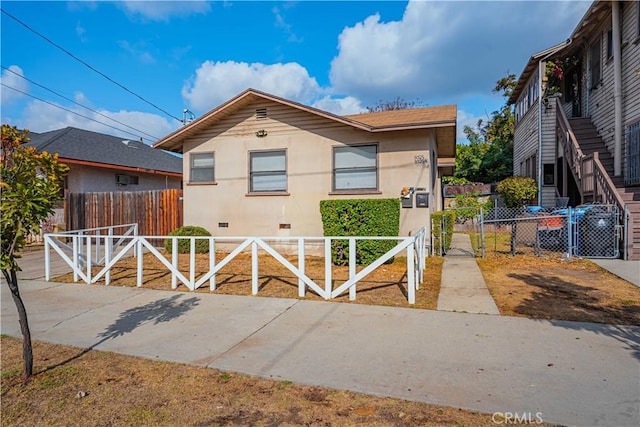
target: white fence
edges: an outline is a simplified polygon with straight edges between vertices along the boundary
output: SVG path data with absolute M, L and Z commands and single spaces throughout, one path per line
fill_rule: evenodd
M 240 253 L 251 251 L 251 272 L 252 294 L 257 294 L 259 289 L 259 249 L 269 254 L 298 278 L 298 296 L 303 297 L 309 288 L 325 299 L 336 298 L 348 290 L 350 300 L 356 300 L 356 284 L 391 258 L 406 251 L 407 265 L 407 299 L 410 304 L 415 304 L 415 292 L 423 280 L 426 258 L 426 229 L 422 228 L 411 237 L 362 237 L 342 236 L 320 237 L 239 237 L 191 236 L 187 237 L 173 236 L 137 236 L 137 224 L 45 234 L 45 280 L 50 281 L 50 261 L 51 251 L 58 254 L 73 270 L 74 281 L 81 279 L 87 283 L 94 283 L 103 278 L 107 286 L 110 282 L 110 271 L 118 261 L 132 254 L 137 258 L 137 287 L 142 286 L 144 270 L 143 251 L 147 251 L 157 258 L 171 273 L 171 288 L 176 289 L 179 281 L 192 291 L 208 283 L 211 291 L 216 290 L 216 274 Z M 376 260 L 358 272 L 356 268 L 357 240 L 391 240 L 399 243 Z M 349 279 L 333 288 L 331 244 L 332 240 L 344 240 L 349 242 Z M 325 272 L 324 283 L 319 285 L 305 274 L 305 254 L 307 245 L 323 243 Z M 202 275 L 196 278 L 196 244 L 197 240 L 207 240 L 209 247 L 209 269 Z M 189 268 L 187 272 L 180 271 L 178 264 L 178 239 L 190 240 Z M 297 245 L 298 265 L 294 265 L 273 247 L 285 243 Z M 171 261 L 149 242 L 169 238 L 172 242 Z M 237 246 L 217 263 L 215 255 L 217 242 Z

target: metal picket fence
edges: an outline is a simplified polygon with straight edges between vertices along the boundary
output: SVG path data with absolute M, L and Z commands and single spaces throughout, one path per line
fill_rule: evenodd
M 622 229 L 620 213 L 615 205 L 594 205 L 579 206 L 575 208 L 546 208 L 535 206 L 514 209 L 497 206 L 483 213 L 482 223 L 484 247 L 488 250 L 497 253 L 525 254 L 530 253 L 541 256 L 546 255 L 561 255 L 565 257 L 602 258 L 618 258 L 620 254 L 620 244 Z

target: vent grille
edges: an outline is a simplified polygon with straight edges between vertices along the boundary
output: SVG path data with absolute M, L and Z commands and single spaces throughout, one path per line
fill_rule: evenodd
M 267 108 L 257 108 L 256 111 L 256 119 L 266 119 L 267 117 Z

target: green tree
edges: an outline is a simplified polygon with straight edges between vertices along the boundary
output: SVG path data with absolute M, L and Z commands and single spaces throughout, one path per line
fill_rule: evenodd
M 53 211 L 54 204 L 61 199 L 59 191 L 61 180 L 69 170 L 65 165 L 57 163 L 57 156 L 45 152 L 39 153 L 32 147 L 26 147 L 22 144 L 28 141 L 27 130 L 22 131 L 2 123 L 1 134 L 0 170 L 1 200 L 0 211 L 1 241 L 0 268 L 10 290 L 19 315 L 19 321 L 23 338 L 23 381 L 27 381 L 32 374 L 33 368 L 33 359 L 32 346 L 26 310 L 19 291 L 17 273 L 20 269 L 17 261 L 25 244 L 27 236 L 40 231 L 40 225 Z
M 498 110 L 493 112 L 488 122 L 484 124 L 483 120 L 479 120 L 475 129 L 469 126 L 465 126 L 464 131 L 469 143 L 457 145 L 456 166 L 455 177 L 468 179 L 475 182 L 496 182 L 513 175 L 513 142 L 515 123 L 515 117 L 508 100 L 517 83 L 514 74 L 509 74 L 496 82 L 493 92 L 502 94 L 506 101 L 504 106 Z

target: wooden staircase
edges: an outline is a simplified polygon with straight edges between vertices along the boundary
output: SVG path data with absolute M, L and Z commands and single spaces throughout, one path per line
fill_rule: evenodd
M 571 118 L 567 120 L 582 152 L 586 157 L 597 153 L 597 157 L 604 168 L 615 188 L 615 190 L 629 213 L 628 225 L 629 229 L 623 251 L 626 251 L 628 259 L 633 260 L 640 260 L 640 186 L 626 187 L 622 176 L 614 176 L 614 161 L 613 157 L 606 147 L 597 130 L 589 118 Z M 598 196 L 597 191 L 590 194 L 583 194 L 583 203 L 596 202 L 604 202 Z

